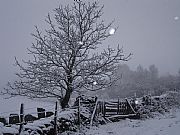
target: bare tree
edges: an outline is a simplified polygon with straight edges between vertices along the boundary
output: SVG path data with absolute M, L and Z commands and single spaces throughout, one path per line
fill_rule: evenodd
M 44 35 L 36 26 L 36 34 L 32 34 L 35 39 L 35 43 L 33 43 L 31 48 L 27 50 L 34 58 L 33 60 L 23 61 L 24 66 L 15 58 L 16 64 L 20 69 L 20 72 L 16 74 L 19 78 L 19 80 L 12 83 L 8 83 L 8 86 L 3 93 L 7 93 L 13 96 L 17 95 L 26 96 L 33 98 L 37 98 L 56 97 L 61 99 L 61 105 L 64 109 L 68 104 L 68 102 L 73 91 L 88 90 L 96 90 L 108 87 L 115 81 L 118 79 L 113 76 L 115 70 L 117 66 L 120 61 L 125 61 L 129 60 L 131 54 L 124 56 L 123 49 L 118 46 L 115 50 L 109 47 L 100 53 L 98 53 L 97 49 L 102 42 L 104 40 L 111 36 L 108 32 L 111 27 L 113 23 L 105 24 L 101 17 L 103 13 L 103 6 L 99 6 L 98 2 L 87 3 L 80 1 L 75 1 L 72 6 L 61 6 L 55 9 L 55 17 L 52 19 L 48 14 L 46 21 L 49 25 L 49 29 L 45 31 Z

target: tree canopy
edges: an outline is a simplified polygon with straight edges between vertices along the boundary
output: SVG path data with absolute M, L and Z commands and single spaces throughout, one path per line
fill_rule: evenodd
M 120 61 L 128 61 L 131 55 L 124 56 L 123 49 L 118 46 L 114 49 L 110 47 L 99 52 L 97 50 L 104 40 L 112 35 L 108 32 L 112 27 L 113 22 L 106 25 L 104 21 L 101 18 L 103 14 L 103 7 L 97 2 L 91 2 L 75 1 L 72 5 L 60 6 L 54 10 L 55 14 L 53 18 L 49 13 L 46 19 L 49 28 L 44 31 L 44 35 L 36 26 L 36 33 L 31 35 L 35 38 L 35 41 L 28 50 L 28 53 L 34 58 L 28 61 L 23 61 L 21 62 L 15 58 L 16 64 L 21 71 L 15 74 L 20 79 L 12 83 L 8 83 L 8 86 L 3 93 L 7 93 L 13 96 L 19 95 L 23 96 L 27 96 L 31 98 L 37 98 L 56 97 L 61 99 L 61 104 L 63 108 L 67 106 L 71 95 L 73 91 L 88 90 L 92 90 L 94 91 L 108 87 L 119 78 L 114 76 L 114 72 Z

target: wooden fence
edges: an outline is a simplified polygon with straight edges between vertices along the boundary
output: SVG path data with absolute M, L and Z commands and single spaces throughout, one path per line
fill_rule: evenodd
M 100 115 L 107 121 L 111 121 L 112 119 L 127 118 L 134 118 L 139 117 L 136 115 L 138 115 L 135 108 L 135 104 L 134 100 L 130 100 L 126 99 L 122 100 L 119 99 L 115 101 L 97 101 L 92 115 L 90 124 L 92 125 L 93 121 L 93 120 L 95 117 L 99 117 Z

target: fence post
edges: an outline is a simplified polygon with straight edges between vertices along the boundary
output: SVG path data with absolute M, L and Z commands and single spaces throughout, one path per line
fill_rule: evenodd
M 106 109 L 105 100 L 103 103 L 103 115 L 105 118 L 106 113 Z
M 81 124 L 80 113 L 80 103 L 81 105 L 80 100 L 81 96 L 79 94 L 78 101 L 78 121 L 77 122 L 79 131 L 78 131 L 80 134 L 81 130 L 80 132 L 81 128 Z
M 130 110 L 129 104 L 127 103 L 129 103 L 127 99 L 128 98 L 125 98 L 126 102 L 126 109 L 125 114 L 129 114 Z
M 79 95 L 78 102 L 78 124 L 80 127 L 80 97 Z
M 120 107 L 119 98 L 118 96 L 118 101 L 117 106 L 118 104 L 117 109 L 117 114 L 119 114 L 120 110 L 119 105 Z
M 54 121 L 54 134 L 57 135 L 57 100 L 55 106 Z
M 99 104 L 99 113 L 103 114 L 102 113 L 102 101 L 100 101 Z
M 24 115 L 24 104 L 22 102 L 20 109 L 20 121 L 19 134 L 20 135 L 23 129 Z
M 98 112 L 98 108 L 97 105 L 98 107 L 98 102 L 100 101 L 96 100 L 95 106 L 93 112 L 91 116 L 90 125 L 91 127 L 93 124 L 93 120 L 96 114 L 96 113 L 100 113 Z

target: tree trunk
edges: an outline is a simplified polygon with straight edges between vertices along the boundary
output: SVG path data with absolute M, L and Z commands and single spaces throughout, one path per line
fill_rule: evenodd
M 67 74 L 67 80 L 68 84 L 67 82 L 67 87 L 65 95 L 62 100 L 61 105 L 62 109 L 66 108 L 67 106 L 68 108 L 68 103 L 71 96 L 73 90 L 72 85 L 72 80 L 73 82 L 72 75 L 72 67 L 71 69 Z
M 65 108 L 68 107 L 68 104 L 72 91 L 73 90 L 67 90 L 65 95 L 61 102 L 61 106 L 63 110 Z

